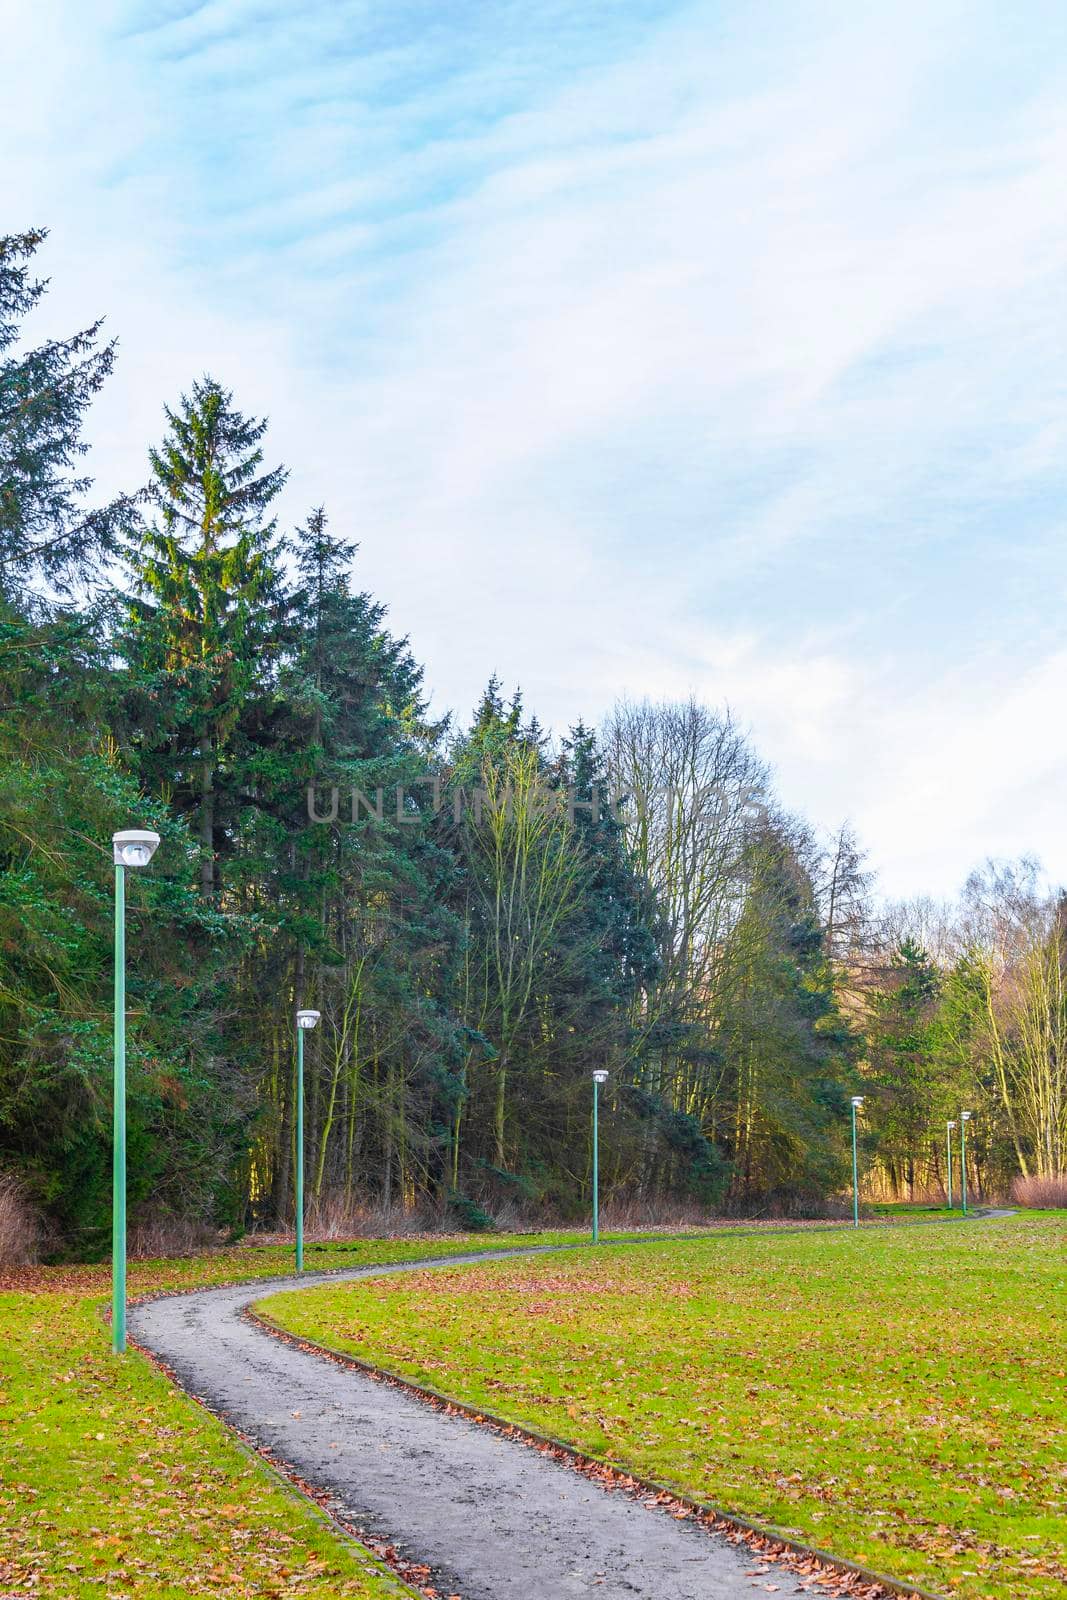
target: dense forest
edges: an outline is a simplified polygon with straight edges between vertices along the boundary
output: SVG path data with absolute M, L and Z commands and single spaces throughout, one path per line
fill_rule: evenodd
M 765 766 L 732 716 L 702 704 L 621 703 L 598 728 L 582 720 L 553 738 L 522 699 L 492 676 L 467 723 L 432 719 L 417 655 L 360 585 L 355 530 L 335 527 L 321 506 L 291 529 L 275 513 L 287 476 L 263 420 L 213 376 L 199 377 L 162 409 L 143 484 L 101 505 L 84 470 L 86 414 L 117 358 L 99 326 L 34 345 L 22 328 L 46 290 L 33 274 L 39 232 L 0 240 L 0 1165 L 59 1250 L 87 1256 L 105 1249 L 110 1202 L 113 829 L 151 826 L 163 840 L 149 870 L 127 875 L 130 1200 L 140 1228 L 286 1226 L 294 1203 L 294 1009 L 322 1011 L 306 1055 L 308 1202 L 323 1221 L 403 1210 L 479 1226 L 495 1216 L 577 1216 L 589 1203 L 591 1071 L 609 1069 L 601 1116 L 603 1193 L 618 1207 L 816 1212 L 850 1183 L 849 1096 L 864 1093 L 863 1158 L 870 1194 L 921 1195 L 943 1184 L 945 1121 L 970 1107 L 972 1184 L 994 1193 L 1018 1174 L 1049 1175 L 1067 1168 L 1067 900 L 1042 888 L 1034 863 L 989 864 L 973 876 L 957 906 L 879 906 L 852 831 L 825 840 L 779 802 Z

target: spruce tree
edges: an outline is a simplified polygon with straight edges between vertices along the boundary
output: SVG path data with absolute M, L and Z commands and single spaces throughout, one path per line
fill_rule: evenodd
M 909 1198 L 914 1198 L 916 1161 L 927 1157 L 931 1118 L 931 1100 L 936 1095 L 938 1002 L 942 986 L 940 973 L 924 947 L 913 937 L 905 936 L 893 952 L 879 988 L 872 992 L 868 1022 L 868 1076 L 879 1098 L 878 1143 L 880 1159 L 894 1188 L 908 1187 Z
M 290 540 L 296 586 L 290 598 L 286 647 L 265 739 L 256 817 L 246 841 L 276 934 L 265 960 L 266 986 L 324 1013 L 308 1069 L 309 1191 L 313 1198 L 370 1189 L 390 1198 L 419 1184 L 434 1189 L 443 1178 L 445 1126 L 455 1088 L 451 1067 L 458 1049 L 450 1006 L 457 927 L 449 906 L 455 862 L 434 838 L 432 758 L 440 729 L 426 722 L 421 672 L 405 641 L 387 631 L 385 607 L 350 584 L 356 545 L 333 533 L 320 506 Z M 263 1151 L 275 1211 L 284 1215 L 288 1201 L 291 1097 L 284 1080 L 274 1096 L 270 1151 Z M 337 815 L 329 822 L 314 821 L 306 802 L 312 783 L 329 815 L 331 790 L 338 794 Z
M 112 551 L 131 514 L 130 502 L 122 498 L 96 510 L 86 510 L 83 501 L 93 481 L 76 466 L 88 450 L 81 437 L 86 411 L 114 367 L 115 341 L 101 342 L 101 320 L 73 335 L 16 354 L 20 324 L 44 296 L 48 283 L 33 279 L 30 262 L 47 234 L 41 229 L 0 237 L 0 593 L 11 600 L 22 595 L 24 586 L 42 579 L 51 590 L 62 590 L 81 577 L 101 558 Z
M 837 1007 L 823 924 L 819 918 L 812 872 L 814 850 L 806 830 L 792 819 L 767 813 L 753 828 L 747 852 L 747 880 L 743 904 L 727 943 L 719 1017 L 726 1092 L 715 1114 L 715 1131 L 733 1163 L 733 1196 L 739 1204 L 762 1198 L 784 1203 L 822 1196 L 844 1179 L 843 1142 L 848 1087 L 854 1079 L 857 1043 Z
M 284 467 L 263 470 L 265 421 L 246 418 L 235 406 L 232 394 L 207 376 L 174 409 L 166 408 L 168 430 L 161 446 L 150 453 L 155 520 L 143 528 L 130 556 L 134 583 L 122 645 L 130 669 L 131 707 L 145 780 L 170 792 L 179 811 L 190 816 L 200 843 L 200 886 L 204 899 L 214 899 L 218 885 L 216 858 L 232 851 L 248 753 L 243 725 L 255 716 L 255 700 L 267 694 L 281 645 L 284 603 L 276 525 L 268 511 L 287 479 Z

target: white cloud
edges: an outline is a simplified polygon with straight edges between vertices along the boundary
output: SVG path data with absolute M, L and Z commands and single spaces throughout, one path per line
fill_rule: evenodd
M 730 701 L 779 769 L 786 800 L 828 823 L 848 814 L 863 828 L 893 892 L 946 891 L 985 850 L 1039 849 L 1066 876 L 1067 853 L 1041 787 L 1049 772 L 1047 718 L 1061 671 L 1053 617 L 1067 585 L 1061 518 L 1065 297 L 1063 50 L 1021 51 L 1009 27 L 959 4 L 764 16 L 706 5 L 661 8 L 618 32 L 619 8 L 563 6 L 539 27 L 529 11 L 473 10 L 469 33 L 429 28 L 427 8 L 340 3 L 293 12 L 257 3 L 170 7 L 173 24 L 146 30 L 146 7 L 82 8 L 54 0 L 20 21 L 27 69 L 6 89 L 24 137 L 8 193 L 9 225 L 51 221 L 49 328 L 109 312 L 124 358 L 96 419 L 98 470 L 109 485 L 136 479 L 166 400 L 207 367 L 235 387 L 246 409 L 271 412 L 276 450 L 292 463 L 291 516 L 320 498 L 363 543 L 360 570 L 426 661 L 439 704 L 467 707 L 494 668 L 554 725 L 603 711 L 615 693 L 698 693 Z M 996 741 L 1012 751 L 1005 767 L 987 761 Z

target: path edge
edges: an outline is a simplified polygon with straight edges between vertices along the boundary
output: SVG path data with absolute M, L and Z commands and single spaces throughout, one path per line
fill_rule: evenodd
M 612 1460 L 585 1452 L 568 1442 L 509 1419 L 485 1407 L 477 1407 L 403 1375 L 290 1332 L 248 1304 L 239 1314 L 272 1338 L 402 1390 L 423 1403 L 455 1413 L 480 1426 L 564 1455 L 579 1468 L 605 1474 L 651 1494 L 666 1495 L 720 1530 L 728 1529 L 764 1538 L 794 1554 L 819 1561 L 829 1569 L 877 1585 L 902 1600 L 947 1600 L 944 1596 L 887 1575 L 794 1538 L 771 1524 L 762 1524 L 711 1501 L 696 1498 L 670 1482 L 645 1477 Z
M 132 1338 L 127 1339 L 128 1348 L 140 1356 L 190 1402 L 217 1422 L 252 1464 L 266 1472 L 283 1492 L 295 1502 L 310 1506 L 321 1522 L 344 1543 L 355 1546 L 383 1584 L 392 1586 L 393 1600 L 425 1600 L 425 1592 L 397 1571 L 382 1553 L 371 1546 L 354 1526 L 349 1524 L 332 1510 L 329 1495 L 314 1493 L 312 1486 L 272 1452 L 255 1443 L 254 1439 L 208 1403 L 205 1398 L 186 1388 L 172 1368 L 153 1351 Z

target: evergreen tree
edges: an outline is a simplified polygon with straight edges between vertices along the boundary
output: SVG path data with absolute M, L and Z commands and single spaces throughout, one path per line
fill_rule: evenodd
M 130 557 L 135 581 L 122 646 L 130 671 L 130 707 L 145 781 L 156 790 L 168 789 L 179 812 L 191 818 L 201 844 L 200 881 L 204 899 L 213 900 L 217 889 L 216 859 L 232 852 L 238 814 L 244 802 L 251 751 L 244 731 L 258 700 L 268 693 L 282 641 L 283 596 L 275 524 L 267 512 L 287 478 L 283 467 L 262 471 L 266 420 L 250 420 L 235 408 L 232 394 L 210 377 L 198 382 L 175 410 L 167 409 L 168 432 L 160 448 L 150 452 L 156 522 L 144 528 Z
M 940 974 L 925 950 L 912 937 L 905 937 L 892 955 L 882 986 L 872 995 L 867 1044 L 868 1078 L 878 1094 L 878 1151 L 881 1162 L 896 1192 L 906 1185 L 910 1196 L 914 1195 L 917 1162 L 926 1158 L 930 1140 L 932 1113 L 941 1096 L 934 1092 L 935 1078 L 937 1004 L 941 986 Z
M 748 852 L 748 881 L 743 908 L 729 939 L 724 984 L 719 1003 L 721 1047 L 728 1087 L 712 1124 L 733 1165 L 734 1201 L 750 1206 L 757 1199 L 783 1205 L 814 1202 L 844 1181 L 844 1134 L 848 1087 L 856 1069 L 856 1042 L 838 1010 L 810 864 L 813 854 L 805 831 L 785 819 L 767 815 L 754 831 Z
M 80 437 L 87 409 L 114 367 L 115 341 L 101 342 L 101 321 L 65 339 L 53 340 L 28 351 L 15 353 L 21 322 L 43 297 L 48 284 L 31 277 L 31 259 L 47 235 L 43 229 L 0 237 L 0 592 L 10 600 L 18 596 L 26 584 L 42 578 L 55 590 L 86 574 L 100 557 L 113 551 L 132 510 L 124 499 L 88 512 L 82 503 L 93 481 L 75 468 L 88 449 Z
M 386 1197 L 441 1186 L 457 1044 L 449 1006 L 458 928 L 449 909 L 454 861 L 435 841 L 430 762 L 441 729 L 426 723 L 421 672 L 405 641 L 387 632 L 384 607 L 349 585 L 355 545 L 332 534 L 320 507 L 291 541 L 297 581 L 289 612 L 290 641 L 279 677 L 269 741 L 274 761 L 262 784 L 255 826 L 257 882 L 267 890 L 274 935 L 269 958 L 272 989 L 324 1012 L 310 1065 L 308 1130 L 312 1197 L 375 1191 Z M 288 1199 L 291 1096 L 283 1074 L 273 1091 L 269 1135 L 261 1155 L 275 1211 L 284 1215 Z M 328 822 L 315 821 L 305 804 L 309 789 L 321 796 L 337 795 L 337 814 Z M 271 1023 L 288 1031 L 289 1011 Z
M 113 830 L 133 824 L 155 826 L 164 840 L 151 871 L 129 884 L 128 1119 L 131 1219 L 170 1212 L 208 1222 L 233 1217 L 232 1175 L 241 1140 L 240 1116 L 215 1070 L 211 990 L 222 945 L 218 924 L 206 920 L 185 886 L 191 846 L 162 799 L 146 799 L 108 732 L 113 708 L 111 661 L 100 610 L 88 613 L 33 596 L 25 585 L 40 578 L 54 591 L 82 576 L 114 545 L 129 508 L 122 502 L 88 515 L 79 506 L 90 481 L 71 470 L 84 451 L 79 432 L 86 408 L 111 369 L 115 347 L 98 343 L 99 326 L 17 358 L 10 355 L 19 319 L 39 300 L 45 286 L 30 281 L 28 262 L 44 234 L 0 241 L 0 741 L 0 1168 L 15 1168 L 48 1217 L 57 1245 L 84 1257 L 97 1251 L 106 1237 L 110 1203 L 113 887 L 109 842 Z
M 162 799 L 144 797 L 106 731 L 110 680 L 108 655 L 86 618 L 54 616 L 40 623 L 0 617 L 0 964 L 0 1169 L 15 1168 L 48 1216 L 58 1246 L 84 1257 L 99 1252 L 107 1237 L 110 1202 L 113 906 L 112 831 L 133 825 L 157 828 L 163 840 L 149 872 L 131 875 L 128 887 L 128 1124 L 131 1221 L 189 1216 L 203 1223 L 232 1222 L 244 1211 L 231 1186 L 243 1139 L 241 1106 L 219 1073 L 215 984 L 228 939 L 187 888 L 195 848 Z

